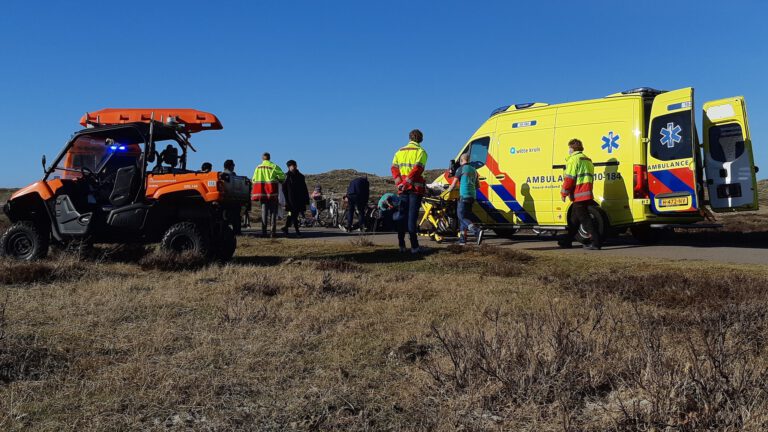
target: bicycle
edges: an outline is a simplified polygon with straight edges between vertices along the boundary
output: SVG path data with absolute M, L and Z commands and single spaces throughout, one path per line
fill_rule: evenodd
M 327 207 L 327 211 L 329 220 L 327 225 L 333 227 L 337 227 L 341 224 L 340 211 L 340 205 L 338 200 L 334 198 L 334 194 L 333 191 L 328 199 Z

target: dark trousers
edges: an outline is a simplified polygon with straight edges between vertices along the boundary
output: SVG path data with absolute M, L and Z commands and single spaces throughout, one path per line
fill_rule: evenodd
M 292 224 L 298 234 L 299 230 L 299 219 L 301 215 L 305 212 L 305 209 L 299 209 L 287 208 L 289 213 L 286 218 L 286 223 L 284 229 L 282 230 L 287 231 Z
M 278 209 L 279 204 L 277 200 L 272 200 L 261 203 L 261 214 L 262 234 L 266 235 L 267 233 L 268 226 L 271 225 L 271 232 L 273 235 L 276 231 L 276 225 Z
M 365 229 L 365 213 L 367 202 L 358 200 L 353 196 L 348 196 L 348 208 L 346 225 L 347 229 L 351 230 L 353 225 L 355 210 L 357 210 L 359 214 L 359 228 Z
M 393 216 L 397 227 L 399 248 L 405 248 L 405 236 L 406 230 L 409 233 L 411 248 L 415 249 L 419 247 L 418 238 L 418 218 L 422 197 L 413 193 L 405 193 L 400 196 L 400 202 L 397 213 Z
M 579 225 L 583 225 L 585 229 L 590 235 L 592 239 L 592 244 L 597 247 L 601 247 L 602 241 L 591 216 L 589 212 L 589 207 L 597 206 L 596 202 L 592 200 L 586 201 L 574 202 L 571 207 L 572 208 L 567 232 L 567 241 L 572 242 L 579 229 Z
M 380 216 L 382 223 L 382 231 L 392 231 L 394 228 L 393 215 L 396 209 L 387 209 L 381 210 L 380 208 Z
M 241 235 L 241 205 L 228 205 L 225 209 L 225 218 L 227 222 L 232 228 L 235 235 Z

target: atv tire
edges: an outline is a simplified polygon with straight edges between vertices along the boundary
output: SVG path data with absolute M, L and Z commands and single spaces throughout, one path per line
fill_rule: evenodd
M 49 238 L 48 233 L 40 229 L 33 223 L 29 221 L 21 221 L 10 226 L 0 238 L 0 255 L 20 260 L 30 261 L 43 258 L 47 256 L 49 247 Z
M 209 251 L 209 242 L 207 237 L 203 234 L 198 225 L 192 222 L 180 222 L 173 225 L 165 232 L 160 243 L 161 249 L 172 253 L 181 253 L 188 252 L 200 255 L 207 258 Z
M 228 226 L 224 226 L 216 240 L 215 239 L 213 250 L 215 259 L 222 263 L 225 263 L 231 260 L 235 252 L 237 245 L 236 237 L 233 230 Z

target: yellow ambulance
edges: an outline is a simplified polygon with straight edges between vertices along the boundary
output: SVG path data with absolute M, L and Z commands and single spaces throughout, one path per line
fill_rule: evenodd
M 641 241 L 653 234 L 652 229 L 701 222 L 703 206 L 708 205 L 716 212 L 757 210 L 758 202 L 754 164 L 744 97 L 733 97 L 705 103 L 703 107 L 703 143 L 699 138 L 694 119 L 694 89 L 686 88 L 672 91 L 638 88 L 592 100 L 558 104 L 530 103 L 506 106 L 496 109 L 463 147 L 457 156 L 469 152 L 471 164 L 478 170 L 480 185 L 472 211 L 475 218 L 501 235 L 513 233 L 516 229 L 561 230 L 567 225 L 570 203 L 563 203 L 559 194 L 570 139 L 579 137 L 595 166 L 594 197 L 599 206 L 593 215 L 604 235 L 629 228 Z M 450 179 L 443 176 L 437 182 L 448 183 Z

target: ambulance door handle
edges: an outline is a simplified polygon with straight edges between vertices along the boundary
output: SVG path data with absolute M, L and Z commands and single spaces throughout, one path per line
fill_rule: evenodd
M 486 177 L 477 177 L 479 178 L 477 179 L 482 181 L 486 180 Z
M 502 180 L 507 177 L 506 176 L 505 174 L 500 174 L 502 175 L 496 175 L 495 178 L 501 180 Z

